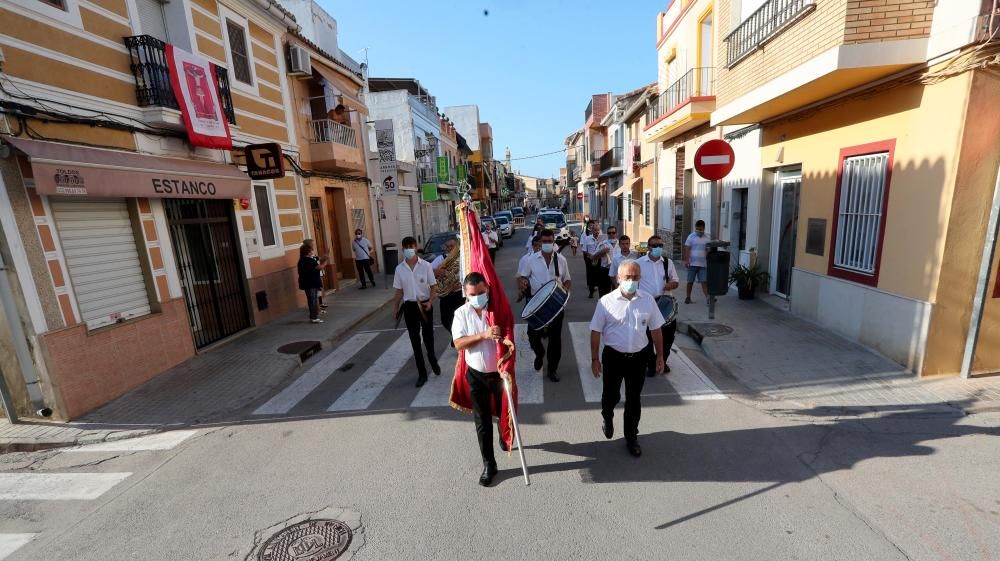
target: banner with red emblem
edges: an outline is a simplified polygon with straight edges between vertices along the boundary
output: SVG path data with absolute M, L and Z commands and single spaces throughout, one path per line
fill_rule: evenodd
M 232 150 L 232 141 L 227 121 L 220 98 L 217 79 L 214 67 L 208 60 L 168 44 L 166 48 L 166 56 L 172 89 L 179 105 L 190 142 L 192 146 Z

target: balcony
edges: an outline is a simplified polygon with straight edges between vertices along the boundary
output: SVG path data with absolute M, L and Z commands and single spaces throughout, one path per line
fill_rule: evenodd
M 727 68 L 730 68 L 754 52 L 801 18 L 816 8 L 816 0 L 769 0 L 728 35 L 724 40 L 727 45 Z
M 322 170 L 338 172 L 365 172 L 365 161 L 357 141 L 357 132 L 353 127 L 328 119 L 310 120 L 310 154 L 313 167 Z
M 604 176 L 611 175 L 616 172 L 620 173 L 622 170 L 623 147 L 616 147 L 609 150 L 602 155 L 600 159 L 600 165 L 601 175 Z
M 165 52 L 166 43 L 149 35 L 123 37 L 130 57 L 130 68 L 136 82 L 136 93 L 138 106 L 145 108 L 143 112 L 143 121 L 153 125 L 177 129 L 183 129 L 183 122 L 180 115 L 179 106 L 171 86 Z M 213 64 L 217 81 L 218 93 L 227 121 L 232 124 L 236 123 L 227 69 Z
M 653 100 L 646 114 L 647 127 L 645 133 L 647 141 L 662 141 L 692 129 L 708 121 L 711 113 L 715 108 L 715 69 L 711 67 L 691 69 Z

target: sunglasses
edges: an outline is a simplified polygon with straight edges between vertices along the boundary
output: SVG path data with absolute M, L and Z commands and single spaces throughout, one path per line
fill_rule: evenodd
M 663 244 L 649 244 L 649 246 L 647 247 L 654 248 L 662 248 L 663 246 Z

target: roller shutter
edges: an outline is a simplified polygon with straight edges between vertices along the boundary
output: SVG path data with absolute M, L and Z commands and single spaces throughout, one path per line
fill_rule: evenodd
M 399 205 L 399 223 L 401 235 L 401 239 L 410 236 L 415 237 L 413 221 L 412 198 L 403 194 L 398 197 Z

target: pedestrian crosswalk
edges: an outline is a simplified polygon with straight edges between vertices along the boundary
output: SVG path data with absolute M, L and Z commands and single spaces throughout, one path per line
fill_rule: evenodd
M 411 409 L 448 407 L 457 352 L 448 346 L 439 354 L 438 361 L 442 371 L 442 376 L 431 375 L 422 388 L 411 390 L 410 381 L 417 381 L 412 350 L 407 333 L 401 329 L 383 332 L 363 332 L 350 338 L 306 370 L 303 374 L 255 410 L 252 415 L 261 416 L 287 415 L 291 412 L 314 413 L 324 411 L 306 411 L 306 403 L 314 404 L 326 398 L 323 406 L 326 412 L 339 413 L 369 410 L 382 400 L 401 406 L 399 391 L 403 386 L 416 394 L 406 398 Z M 652 394 L 675 395 L 682 400 L 724 399 L 725 395 L 676 347 L 670 361 L 671 373 L 648 383 L 646 392 Z M 569 322 L 563 336 L 572 341 L 563 348 L 571 352 L 573 360 L 564 357 L 562 370 L 567 371 L 575 361 L 580 384 L 579 390 L 585 403 L 599 403 L 602 392 L 602 381 L 591 373 L 589 324 L 585 322 Z M 530 347 L 526 324 L 516 324 L 515 329 L 516 375 L 520 405 L 539 405 L 545 403 L 546 385 L 542 373 L 534 370 L 534 354 Z M 351 361 L 361 364 L 357 371 L 336 372 Z

